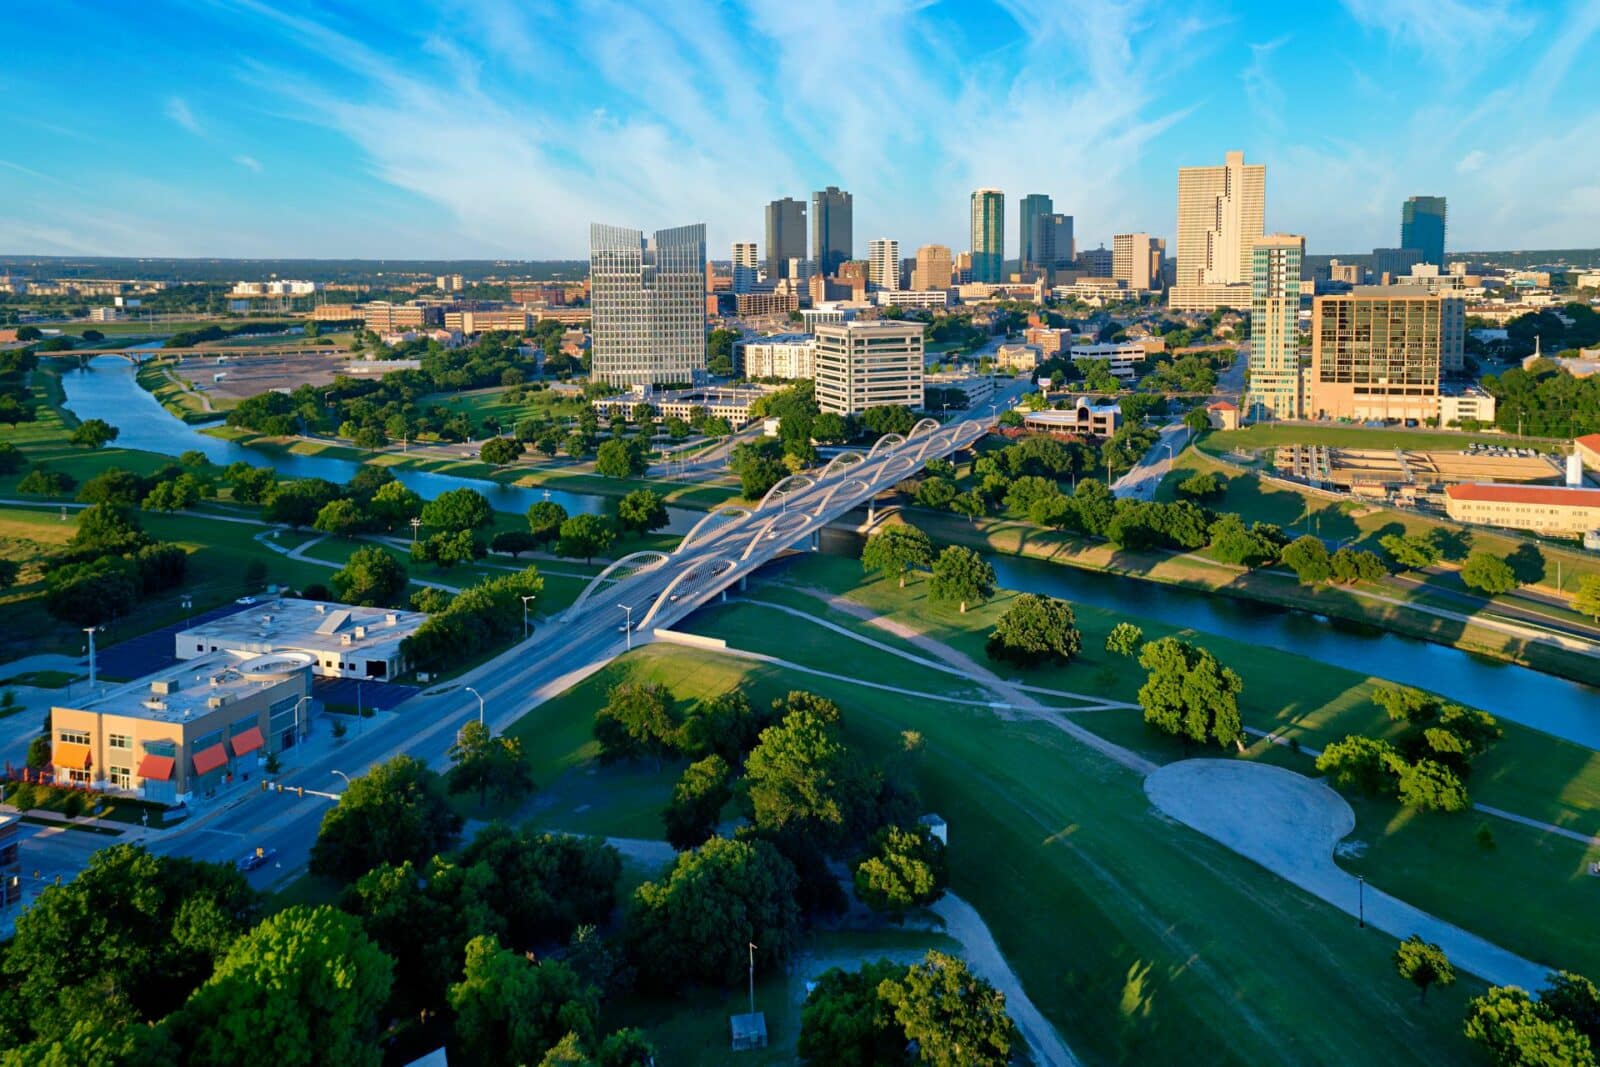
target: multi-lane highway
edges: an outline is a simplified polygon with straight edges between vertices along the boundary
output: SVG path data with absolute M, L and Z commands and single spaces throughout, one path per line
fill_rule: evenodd
M 592 674 L 633 643 L 684 617 L 791 546 L 805 541 L 823 526 L 917 472 L 926 463 L 974 444 L 987 430 L 987 420 L 975 412 L 943 426 L 927 419 L 903 440 L 892 434 L 868 452 L 836 457 L 823 470 L 784 480 L 754 509 L 727 508 L 708 516 L 673 553 L 642 553 L 617 562 L 554 624 L 446 685 L 430 689 L 407 702 L 393 725 L 346 738 L 340 746 L 313 745 L 304 751 L 317 753 L 279 776 L 284 785 L 337 793 L 344 785 L 337 771 L 354 778 L 375 764 L 404 752 L 442 769 L 457 730 L 480 711 L 479 699 L 465 690 L 469 685 L 482 695 L 485 719 L 497 733 L 528 713 L 529 709 Z M 267 889 L 302 871 L 329 799 L 283 793 L 246 792 L 226 807 L 196 814 L 190 824 L 151 842 L 156 851 L 214 860 L 231 860 L 259 846 L 277 851 L 276 861 L 249 876 L 254 884 Z

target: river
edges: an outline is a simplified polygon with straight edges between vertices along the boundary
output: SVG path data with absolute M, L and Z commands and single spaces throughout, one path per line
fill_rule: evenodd
M 317 477 L 347 485 L 360 467 L 356 462 L 336 458 L 265 452 L 209 435 L 173 416 L 137 382 L 134 365 L 119 356 L 103 356 L 90 360 L 86 369 L 66 370 L 62 376 L 66 407 L 81 419 L 100 418 L 120 430 L 115 446 L 175 456 L 187 450 L 198 450 L 217 465 L 242 461 L 255 466 L 272 467 L 289 478 Z M 498 511 L 524 513 L 534 502 L 548 499 L 565 507 L 569 513 L 603 513 L 610 504 L 608 498 L 596 495 L 509 486 L 487 480 L 395 467 L 395 477 L 425 499 L 432 499 L 450 489 L 465 487 L 480 491 Z M 685 532 L 704 513 L 669 507 L 669 532 Z

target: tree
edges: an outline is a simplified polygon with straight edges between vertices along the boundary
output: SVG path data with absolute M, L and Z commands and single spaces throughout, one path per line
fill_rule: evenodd
M 294 528 L 311 526 L 323 506 L 342 495 L 340 487 L 324 479 L 309 477 L 275 485 L 266 501 L 262 516 L 269 522 L 282 523 Z
M 822 974 L 803 1003 L 797 1052 L 806 1063 L 831 1067 L 890 1067 L 912 1063 L 905 1031 L 877 990 L 883 983 L 903 980 L 907 968 L 884 959 L 863 963 L 857 971 L 845 971 L 835 966 Z
M 955 484 L 951 479 L 939 476 L 931 476 L 924 479 L 917 487 L 914 498 L 918 504 L 924 507 L 940 510 L 948 509 L 958 494 Z
M 368 510 L 374 520 L 386 529 L 393 530 L 409 523 L 411 519 L 420 517 L 424 502 L 419 495 L 398 481 L 392 481 L 378 488 L 373 494 L 368 504 Z
M 1572 605 L 1574 611 L 1592 618 L 1600 623 L 1600 575 L 1591 574 L 1580 577 Z
M 1073 497 L 1080 523 L 1086 532 L 1103 537 L 1116 512 L 1115 501 L 1109 489 L 1100 481 L 1090 478 L 1083 478 L 1078 481 Z
M 765 840 L 731 840 L 713 837 L 693 851 L 680 853 L 662 879 L 643 883 L 635 892 L 627 915 L 625 932 L 630 958 L 637 961 L 640 983 L 653 990 L 673 990 L 695 981 L 730 986 L 746 978 L 749 943 L 761 946 L 755 961 L 762 972 L 781 968 L 794 949 L 799 934 L 801 913 L 795 898 L 798 881 L 793 865 Z M 705 936 L 705 931 L 715 929 L 716 936 Z
M 490 540 L 490 549 L 495 552 L 508 554 L 517 559 L 521 553 L 535 550 L 541 542 L 533 535 L 525 531 L 515 530 L 498 531 Z
M 614 438 L 601 443 L 596 451 L 595 471 L 602 476 L 610 478 L 625 478 L 644 474 L 646 467 L 643 452 L 626 441 Z
M 934 563 L 928 596 L 935 601 L 959 603 L 961 613 L 965 613 L 970 602 L 983 602 L 993 595 L 996 577 L 993 567 L 973 550 L 962 546 L 947 546 Z
M 914 526 L 904 524 L 887 527 L 867 539 L 861 554 L 861 562 L 866 570 L 875 571 L 886 577 L 897 577 L 900 589 L 905 587 L 906 572 L 915 567 L 928 567 L 933 559 L 932 542 L 923 531 Z
M 667 838 L 674 848 L 681 851 L 701 844 L 715 832 L 723 808 L 732 798 L 730 767 L 721 756 L 713 754 L 690 764 L 674 787 L 671 799 L 663 814 Z
M 873 801 L 871 783 L 864 767 L 840 736 L 838 710 L 830 702 L 815 704 L 790 694 L 791 710 L 776 724 L 766 728 L 746 759 L 744 787 L 741 798 L 747 816 L 759 831 L 799 835 L 828 853 L 862 830 Z
M 524 450 L 521 443 L 512 438 L 500 436 L 494 436 L 485 441 L 480 449 L 479 457 L 483 462 L 498 466 L 502 466 L 514 463 Z
M 1211 524 L 1208 534 L 1212 554 L 1221 562 L 1252 567 L 1263 565 L 1278 557 L 1278 545 L 1276 541 L 1264 531 L 1260 522 L 1248 529 L 1237 515 L 1225 514 Z
M 1397 787 L 1392 769 L 1398 754 L 1388 742 L 1359 735 L 1351 735 L 1328 745 L 1316 759 L 1316 769 L 1328 775 L 1341 787 L 1358 789 L 1370 796 L 1384 794 L 1393 795 Z
M 673 750 L 677 727 L 673 712 L 673 694 L 660 683 L 626 682 L 610 688 L 606 705 L 596 713 L 593 730 L 601 749 L 601 761 L 609 762 L 647 757 L 659 760 Z
M 498 1067 L 537 1063 L 570 1032 L 586 1043 L 593 1038 L 599 998 L 595 988 L 582 982 L 566 964 L 552 959 L 539 963 L 502 947 L 493 935 L 474 937 L 466 946 L 463 979 L 449 988 L 449 1003 L 456 1016 L 455 1032 L 471 1062 Z
M 532 505 L 527 512 L 527 520 L 530 533 L 542 543 L 547 545 L 558 537 L 562 525 L 568 517 L 568 513 L 562 505 L 549 501 L 541 501 Z
M 1223 495 L 1224 485 L 1214 472 L 1196 472 L 1178 484 L 1176 491 L 1179 495 L 1188 499 L 1203 503 L 1215 500 Z
M 1318 538 L 1308 535 L 1303 535 L 1292 542 L 1282 550 L 1281 558 L 1296 574 L 1301 584 L 1311 585 L 1326 581 L 1332 576 L 1331 560 L 1325 544 Z
M 292 906 L 269 917 L 234 944 L 205 985 L 195 992 L 174 1022 L 174 1030 L 192 1063 L 229 1063 L 265 1067 L 288 1063 L 322 1062 L 378 1066 L 384 1058 L 377 1040 L 383 1009 L 392 985 L 393 963 L 363 932 L 357 919 L 333 908 Z
M 1387 576 L 1388 572 L 1382 561 L 1375 553 L 1343 547 L 1331 555 L 1330 562 L 1331 575 L 1334 580 L 1344 584 L 1351 584 L 1357 581 L 1377 581 Z
M 1490 596 L 1512 592 L 1519 584 L 1514 571 L 1506 560 L 1486 552 L 1473 552 L 1468 557 L 1459 574 L 1464 585 Z
M 385 550 L 376 546 L 363 546 L 355 550 L 341 569 L 335 572 L 329 581 L 340 602 L 362 605 L 391 606 L 399 603 L 408 583 L 408 576 L 403 566 Z
M 79 512 L 73 536 L 67 541 L 66 548 L 69 558 L 76 560 L 123 554 L 134 551 L 151 541 L 129 512 L 122 508 L 107 504 L 95 504 Z
M 1082 635 L 1076 626 L 1075 613 L 1068 602 L 1035 594 L 1023 594 L 1016 597 L 996 624 L 987 641 L 986 653 L 990 658 L 1024 666 L 1035 666 L 1047 662 L 1066 664 L 1082 650 Z
M 120 433 L 118 428 L 99 418 L 91 418 L 80 423 L 72 432 L 69 438 L 70 443 L 94 449 L 99 449 L 117 438 Z
M 1432 985 L 1447 986 L 1455 982 L 1455 972 L 1444 951 L 1436 944 L 1424 941 L 1420 935 L 1414 934 L 1400 943 L 1394 956 L 1394 961 L 1399 975 L 1415 984 L 1419 990 L 1419 1000 L 1425 1001 L 1427 989 Z
M 23 495 L 58 496 L 64 497 L 70 495 L 76 483 L 72 477 L 64 472 L 35 467 L 24 475 L 17 483 L 17 491 Z
M 102 503 L 126 507 L 137 506 L 148 491 L 145 480 L 127 470 L 113 467 L 106 470 L 84 482 L 78 491 L 77 500 L 84 503 Z
M 1139 663 L 1149 672 L 1137 695 L 1146 723 L 1187 743 L 1203 744 L 1213 740 L 1220 745 L 1232 744 L 1243 751 L 1243 730 L 1237 702 L 1243 681 L 1232 669 L 1223 667 L 1208 650 L 1169 636 L 1143 646 Z
M 1120 621 L 1109 631 L 1105 644 L 1105 651 L 1122 656 L 1131 656 L 1136 653 L 1144 637 L 1142 628 L 1135 624 Z
M 599 516 L 581 512 L 563 521 L 559 528 L 559 555 L 571 558 L 582 557 L 587 565 L 595 554 L 607 551 L 615 535 L 607 522 Z
M 1195 406 L 1185 413 L 1182 420 L 1183 424 L 1193 433 L 1203 433 L 1211 428 L 1210 418 L 1204 406 Z
M 694 760 L 713 754 L 719 755 L 731 766 L 741 763 L 746 752 L 756 744 L 761 730 L 768 724 L 768 717 L 757 712 L 743 692 L 732 689 L 715 697 L 698 701 L 690 708 L 677 732 L 676 746 L 679 753 Z
M 370 521 L 355 501 L 350 499 L 338 499 L 328 503 L 321 508 L 312 524 L 313 529 L 336 536 L 351 537 L 366 530 Z
M 1542 1001 L 1535 1001 L 1521 988 L 1492 986 L 1485 994 L 1470 1001 L 1463 1032 L 1467 1037 L 1483 1046 L 1491 1061 L 1499 1067 L 1596 1067 L 1596 1056 L 1591 1041 L 1569 1021 L 1557 1015 Z
M 1399 568 L 1410 570 L 1423 570 L 1437 563 L 1440 557 L 1440 551 L 1431 532 L 1422 535 L 1388 534 L 1380 537 L 1379 544 Z
M 489 502 L 481 493 L 469 488 L 458 488 L 445 491 L 436 498 L 423 506 L 420 517 L 423 524 L 438 531 L 455 532 L 481 529 L 492 524 L 493 514 Z
M 981 495 L 975 491 L 968 491 L 957 496 L 951 500 L 949 506 L 952 511 L 969 519 L 969 523 L 987 513 L 987 505 Z
M 601 1044 L 598 1055 L 598 1067 L 652 1067 L 656 1063 L 657 1051 L 644 1032 L 636 1028 L 624 1028 L 607 1036 Z
M 730 464 L 739 477 L 741 484 L 741 494 L 745 500 L 760 500 L 775 485 L 788 475 L 788 471 L 776 457 L 760 453 L 752 453 L 736 457 Z M 735 452 L 744 447 L 740 445 L 735 447 Z
M 1600 989 L 1586 977 L 1569 971 L 1559 971 L 1549 977 L 1541 994 L 1540 1003 L 1557 1018 L 1570 1023 L 1593 1044 L 1600 1041 Z
M 906 1039 L 917 1042 L 920 1062 L 938 1067 L 1001 1067 L 1010 1061 L 1010 1051 L 1017 1039 L 1016 1028 L 1006 1012 L 1004 994 L 994 989 L 988 982 L 971 974 L 963 960 L 932 950 L 922 961 L 910 967 L 900 980 L 886 980 L 879 985 L 879 995 L 902 1028 Z
M 858 897 L 873 910 L 886 912 L 898 923 L 910 908 L 927 906 L 940 898 L 948 884 L 948 872 L 943 843 L 924 825 L 910 831 L 889 825 L 874 835 L 869 853 L 859 859 L 854 870 L 854 885 Z
M 1425 811 L 1457 812 L 1466 810 L 1470 805 L 1468 795 L 1459 777 L 1449 768 L 1434 760 L 1420 759 L 1408 764 L 1398 758 L 1389 763 L 1398 776 L 1398 795 L 1403 805 Z
M 535 789 L 530 768 L 525 761 L 521 740 L 514 737 L 493 737 L 487 726 L 477 721 L 467 721 L 448 750 L 452 765 L 447 777 L 449 792 L 454 793 L 477 791 L 479 795 L 479 807 L 485 806 L 491 793 L 499 799 L 517 798 Z
M 47 574 L 46 608 L 52 615 L 75 626 L 94 626 L 127 614 L 135 608 L 142 593 L 142 582 L 135 566 L 121 556 L 106 556 L 89 562 L 64 564 L 53 569 Z
M 449 849 L 460 832 L 462 820 L 450 809 L 440 777 L 414 756 L 397 756 L 353 780 L 337 804 L 325 814 L 309 860 L 312 872 L 350 881 L 381 863 L 398 864 L 408 859 L 420 864 L 435 854 Z
M 460 563 L 469 563 L 485 554 L 483 546 L 471 530 L 461 530 L 454 532 L 440 532 L 412 545 L 410 556 L 413 563 L 431 563 L 440 568 L 448 568 Z
M 617 506 L 617 520 L 619 527 L 642 534 L 666 526 L 669 520 L 666 508 L 659 494 L 650 489 L 638 489 L 630 492 L 619 500 Z

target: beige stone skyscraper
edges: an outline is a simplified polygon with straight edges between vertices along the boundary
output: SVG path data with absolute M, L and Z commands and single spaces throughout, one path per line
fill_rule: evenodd
M 1264 234 L 1265 204 L 1265 165 L 1244 163 L 1243 152 L 1227 152 L 1223 166 L 1185 167 L 1178 170 L 1177 275 L 1168 301 L 1174 309 L 1210 311 L 1223 306 L 1241 308 L 1249 306 L 1253 243 Z
M 912 290 L 948 289 L 952 283 L 953 259 L 951 250 L 943 245 L 929 244 L 917 249 L 912 277 Z
M 1161 288 L 1162 260 L 1165 254 L 1165 241 L 1145 233 L 1117 234 L 1113 236 L 1113 266 L 1112 277 L 1123 282 L 1131 291 L 1144 291 Z
M 898 280 L 899 272 L 899 241 L 888 237 L 869 240 L 868 269 L 869 287 L 875 290 L 894 290 L 899 288 Z

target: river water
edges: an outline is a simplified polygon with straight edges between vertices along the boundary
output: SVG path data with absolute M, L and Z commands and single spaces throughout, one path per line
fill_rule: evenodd
M 272 467 L 289 478 L 317 477 L 346 485 L 360 468 L 356 462 L 337 458 L 270 453 L 211 436 L 167 412 L 154 397 L 137 383 L 134 365 L 121 357 L 105 356 L 90 360 L 86 369 L 66 371 L 62 376 L 67 408 L 81 419 L 100 418 L 120 429 L 115 446 L 176 456 L 187 450 L 198 450 L 219 466 L 241 461 L 260 467 Z M 569 513 L 606 511 L 609 499 L 596 495 L 509 486 L 492 481 L 396 467 L 394 476 L 425 499 L 432 499 L 452 488 L 469 487 L 482 493 L 496 510 L 523 513 L 535 502 L 548 499 L 565 507 Z M 703 513 L 669 507 L 669 531 L 685 532 Z

